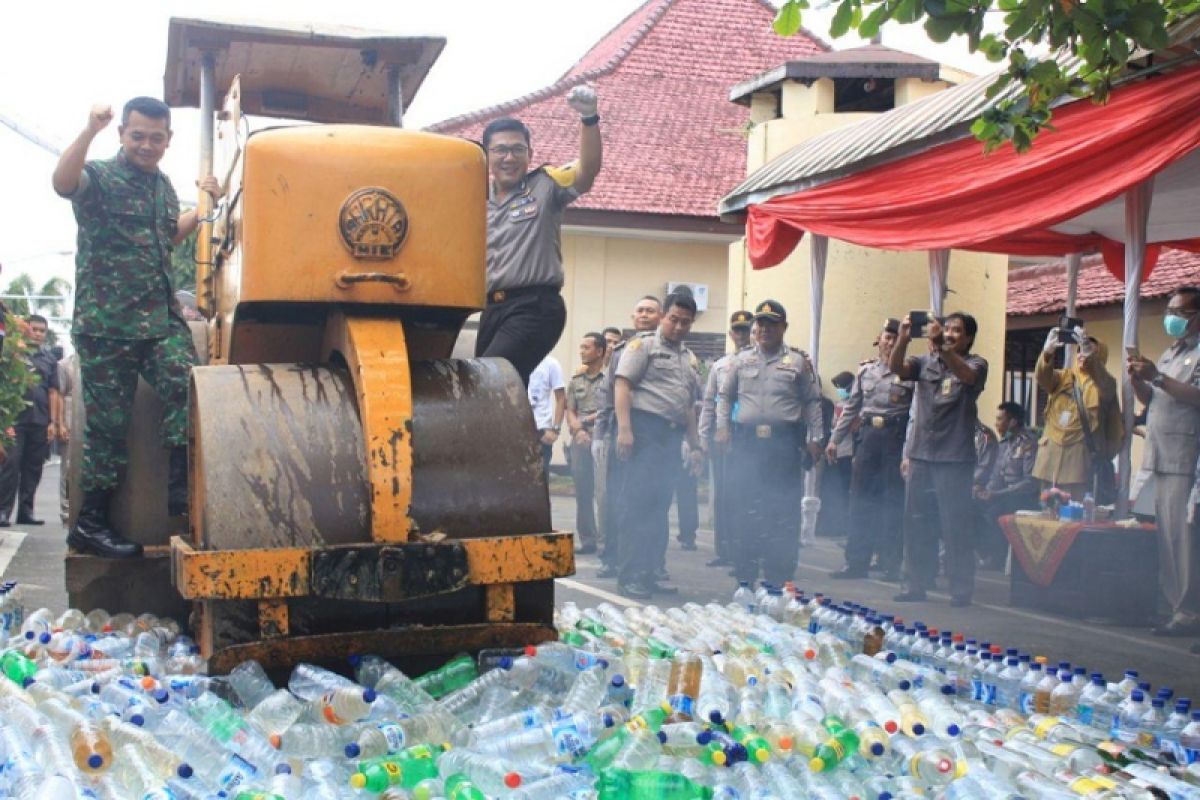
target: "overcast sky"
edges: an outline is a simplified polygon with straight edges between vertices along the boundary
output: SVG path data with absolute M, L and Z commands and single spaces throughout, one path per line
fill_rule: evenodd
M 455 2 L 418 0 L 354 3 L 307 0 L 207 0 L 203 3 L 157 0 L 142 3 L 69 0 L 26 4 L 4 3 L 0 15 L 0 115 L 15 119 L 62 146 L 70 142 L 82 128 L 92 102 L 119 105 L 133 95 L 161 96 L 168 24 L 170 16 L 211 16 L 351 25 L 399 35 L 441 35 L 449 41 L 405 118 L 407 127 L 419 127 L 459 113 L 507 100 L 552 83 L 631 10 L 641 5 L 641 0 L 462 0 Z M 69 205 L 55 197 L 48 182 L 55 158 L 0 125 L 0 161 L 6 186 L 0 194 L 0 261 L 5 266 L 0 286 L 25 271 L 40 283 L 57 274 L 72 281 L 75 228 Z M 183 199 L 193 198 L 196 169 L 196 112 L 182 109 L 174 117 L 175 138 L 163 164 Z M 884 43 L 976 72 L 985 71 L 987 63 L 968 55 L 962 42 L 935 47 L 916 28 L 885 30 Z M 117 150 L 115 124 L 94 141 L 90 157 L 107 157 Z M 805 24 L 827 39 L 828 14 L 810 13 Z M 839 49 L 861 43 L 849 38 L 833 42 Z

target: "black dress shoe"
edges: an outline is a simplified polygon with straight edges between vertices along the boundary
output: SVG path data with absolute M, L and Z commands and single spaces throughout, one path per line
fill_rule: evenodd
M 679 590 L 677 587 L 662 583 L 655 582 L 647 585 L 646 587 L 652 594 L 669 595 L 675 595 L 679 594 Z
M 1165 624 L 1156 627 L 1152 629 L 1153 636 L 1176 637 L 1200 635 L 1200 619 L 1187 620 L 1185 619 L 1174 618 Z
M 80 510 L 75 523 L 67 537 L 68 546 L 82 553 L 88 553 L 107 558 L 130 558 L 142 556 L 143 551 L 142 545 L 126 540 L 113 530 L 108 520 L 108 508 L 111 497 L 111 490 L 93 490 L 84 493 Z
M 911 590 L 906 590 L 892 597 L 894 602 L 923 602 L 927 599 L 925 591 Z
M 899 583 L 902 578 L 901 573 L 897 570 L 883 572 L 879 577 L 880 581 L 892 583 Z
M 593 544 L 587 544 L 576 549 L 576 555 L 586 555 L 595 554 L 598 548 Z
M 635 582 L 618 585 L 618 592 L 622 595 L 634 599 L 646 600 L 652 597 L 651 591 L 647 587 Z
M 688 541 L 686 542 L 680 542 L 681 549 L 685 551 L 695 551 L 698 549 L 695 542 Z
M 705 563 L 705 567 L 714 567 L 727 566 L 731 565 L 731 561 L 726 558 L 718 556 L 717 558 L 712 559 Z
M 32 517 L 26 517 L 18 516 L 16 520 L 16 524 L 21 525 L 41 526 L 45 524 L 43 520 L 39 520 Z
M 653 579 L 656 581 L 666 581 L 670 579 L 670 575 L 665 568 L 658 568 L 653 574 Z
M 619 569 L 613 565 L 603 564 L 596 574 L 596 578 L 607 579 L 616 578 L 619 574 Z
M 830 573 L 829 577 L 839 580 L 848 579 L 865 579 L 869 576 L 866 571 L 852 569 L 848 567 Z
M 949 605 L 956 608 L 962 608 L 971 606 L 972 602 L 971 598 L 963 596 L 957 596 L 951 598 Z

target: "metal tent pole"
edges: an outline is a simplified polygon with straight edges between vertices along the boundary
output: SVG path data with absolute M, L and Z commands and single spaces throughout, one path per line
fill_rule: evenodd
M 1137 348 L 1140 305 L 1139 293 L 1144 267 L 1148 220 L 1153 194 L 1153 178 L 1150 178 L 1125 192 L 1125 287 L 1123 348 Z M 1119 485 L 1116 506 L 1117 519 L 1127 518 L 1129 511 L 1129 495 L 1132 474 L 1131 451 L 1135 399 L 1131 379 L 1126 369 L 1122 370 L 1121 397 L 1124 422 L 1124 434 L 1118 462 Z

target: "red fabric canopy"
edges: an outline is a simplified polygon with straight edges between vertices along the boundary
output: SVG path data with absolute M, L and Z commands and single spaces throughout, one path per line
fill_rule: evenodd
M 1070 235 L 1049 229 L 1106 202 L 1200 146 L 1200 70 L 1199 66 L 1148 79 L 1117 90 L 1105 106 L 1082 101 L 1058 108 L 1054 115 L 1055 130 L 1042 132 L 1031 151 L 1018 155 L 1009 145 L 986 156 L 975 138 L 965 138 L 810 189 L 748 207 L 747 242 L 751 264 L 759 270 L 782 262 L 807 231 L 864 246 L 895 250 L 930 250 L 950 248 L 1025 255 L 1060 255 L 1099 249 L 1112 241 L 1098 234 Z M 1121 256 L 1110 248 L 1110 271 L 1123 278 Z M 1197 241 L 1163 243 L 1195 250 Z

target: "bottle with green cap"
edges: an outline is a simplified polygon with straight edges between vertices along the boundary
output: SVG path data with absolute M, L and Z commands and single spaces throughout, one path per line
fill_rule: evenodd
M 839 718 L 829 714 L 821 721 L 830 736 L 817 748 L 815 753 L 809 762 L 810 770 L 814 772 L 822 772 L 834 769 L 846 758 L 857 751 L 860 743 L 858 735 Z
M 446 800 L 488 800 L 487 795 L 480 789 L 464 774 L 456 774 L 448 777 L 445 782 L 445 794 Z
M 478 671 L 474 660 L 470 655 L 462 654 L 454 658 L 441 667 L 416 678 L 413 683 L 434 698 L 438 699 L 466 685 L 478 677 Z
M 615 769 L 604 771 L 597 780 L 596 787 L 598 800 L 708 800 L 713 797 L 713 789 L 698 784 L 681 774 L 656 771 L 631 771 Z
M 39 669 L 34 662 L 18 650 L 6 650 L 0 658 L 0 669 L 8 679 L 21 686 L 32 680 Z

